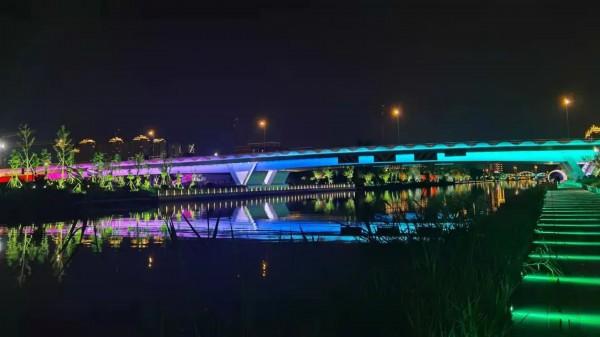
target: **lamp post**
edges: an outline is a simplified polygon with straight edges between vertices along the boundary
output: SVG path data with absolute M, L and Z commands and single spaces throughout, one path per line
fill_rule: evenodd
M 400 127 L 399 122 L 401 115 L 401 111 L 399 107 L 395 107 L 392 111 L 392 116 L 396 119 L 397 129 L 397 144 L 401 143 L 400 142 Z
M 6 143 L 1 140 L 0 141 L 0 167 L 2 167 L 4 163 L 4 152 L 6 151 L 7 147 Z
M 155 132 L 153 129 L 151 129 L 147 131 L 147 134 L 150 139 L 150 140 L 152 143 L 152 157 L 156 156 L 155 155 L 155 148 L 154 144 L 155 144 L 154 140 Z
M 263 152 L 265 152 L 266 144 L 266 138 L 267 120 L 265 119 L 261 119 L 258 121 L 258 125 L 263 131 Z
M 564 97 L 562 101 L 562 103 L 565 109 L 566 122 L 567 138 L 568 139 L 570 138 L 570 134 L 569 115 L 569 107 L 572 103 L 573 101 L 567 97 Z

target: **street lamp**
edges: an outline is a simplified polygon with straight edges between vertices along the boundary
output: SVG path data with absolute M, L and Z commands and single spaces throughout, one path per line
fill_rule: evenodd
M 0 167 L 2 167 L 4 160 L 3 153 L 7 148 L 7 144 L 2 141 L 0 141 Z
M 258 125 L 263 131 L 263 151 L 265 151 L 266 143 L 266 138 L 267 120 L 265 119 L 261 119 L 258 121 Z
M 570 134 L 569 115 L 569 107 L 573 102 L 570 98 L 566 97 L 564 97 L 562 101 L 562 103 L 565 109 L 566 120 L 567 138 L 568 139 L 570 138 Z
M 399 121 L 402 114 L 400 109 L 399 107 L 395 107 L 392 111 L 392 116 L 396 119 L 397 129 L 397 142 L 399 145 L 400 141 L 400 130 Z
M 154 143 L 155 131 L 153 129 L 149 129 L 147 132 L 148 138 L 149 136 L 151 143 L 152 141 L 152 157 L 156 156 L 155 155 L 155 141 Z

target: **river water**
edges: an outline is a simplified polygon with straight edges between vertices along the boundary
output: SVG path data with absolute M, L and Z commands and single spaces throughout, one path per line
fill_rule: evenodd
M 296 336 L 319 335 L 357 335 L 370 332 L 372 321 L 357 323 L 341 315 L 348 293 L 361 290 L 354 283 L 375 258 L 364 251 L 369 235 L 385 234 L 386 240 L 400 242 L 417 233 L 418 224 L 433 224 L 442 231 L 450 231 L 459 223 L 464 224 L 474 217 L 496 211 L 504 203 L 536 183 L 524 182 L 486 183 L 389 191 L 340 192 L 264 197 L 244 200 L 222 200 L 163 204 L 157 209 L 121 212 L 99 218 L 71 219 L 60 222 L 0 226 L 0 297 L 3 303 L 0 318 L 0 336 L 214 336 L 265 335 Z

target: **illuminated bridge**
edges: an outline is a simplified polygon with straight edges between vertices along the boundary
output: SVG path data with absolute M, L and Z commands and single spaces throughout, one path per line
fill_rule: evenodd
M 557 164 L 565 175 L 574 179 L 583 176 L 585 168 L 594 157 L 600 146 L 600 140 L 540 140 L 534 141 L 466 142 L 430 144 L 349 147 L 245 154 L 175 158 L 169 161 L 170 173 L 187 175 L 196 174 L 224 176 L 238 185 L 274 185 L 285 184 L 289 172 L 317 168 L 368 165 L 374 166 L 396 164 L 403 165 L 426 164 L 495 163 L 499 162 L 520 163 Z M 134 161 L 125 161 L 116 165 L 113 175 L 135 174 L 139 171 Z M 159 174 L 165 163 L 160 159 L 145 161 L 145 166 L 138 174 Z M 79 164 L 77 167 L 83 170 L 84 174 L 93 174 L 95 167 L 91 164 Z M 56 178 L 56 169 L 51 169 L 49 178 Z

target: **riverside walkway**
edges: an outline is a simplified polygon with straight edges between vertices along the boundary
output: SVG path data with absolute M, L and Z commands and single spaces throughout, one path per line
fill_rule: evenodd
M 549 190 L 545 197 L 543 209 L 536 228 L 532 251 L 529 254 L 527 270 L 524 274 L 522 283 L 515 293 L 513 299 L 512 316 L 516 336 L 600 336 L 600 195 L 581 189 L 571 189 Z

